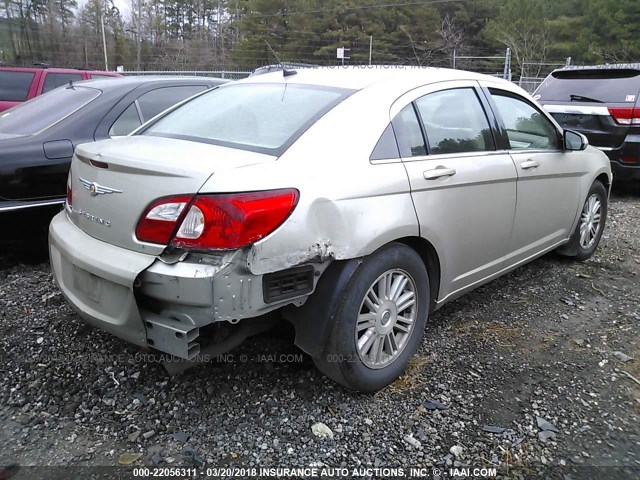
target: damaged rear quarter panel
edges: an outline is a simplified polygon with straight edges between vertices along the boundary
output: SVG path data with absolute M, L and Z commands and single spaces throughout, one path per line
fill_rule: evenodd
M 247 257 L 247 265 L 252 274 L 259 275 L 278 271 L 306 263 L 323 263 L 329 260 L 344 260 L 363 256 L 396 239 L 419 234 L 415 211 L 411 200 L 407 175 L 402 162 L 371 165 L 368 159 L 380 136 L 389 123 L 389 106 L 393 100 L 372 102 L 370 95 L 360 96 L 356 93 L 325 115 L 308 130 L 275 162 L 267 164 L 257 164 L 213 174 L 201 189 L 202 193 L 215 192 L 253 191 L 295 187 L 300 193 L 298 205 L 288 219 L 272 234 L 252 246 Z M 367 129 L 357 127 L 358 119 L 367 118 Z

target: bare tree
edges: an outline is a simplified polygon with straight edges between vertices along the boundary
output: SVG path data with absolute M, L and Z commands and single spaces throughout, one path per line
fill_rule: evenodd
M 443 44 L 443 48 L 448 51 L 452 51 L 458 48 L 462 45 L 464 38 L 464 32 L 462 28 L 456 24 L 455 20 L 451 18 L 447 12 L 442 19 L 438 32 Z

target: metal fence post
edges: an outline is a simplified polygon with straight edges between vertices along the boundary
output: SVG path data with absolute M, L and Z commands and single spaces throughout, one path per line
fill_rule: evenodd
M 510 64 L 511 56 L 511 52 L 510 48 L 507 48 L 506 51 L 503 76 L 504 80 L 509 78 Z

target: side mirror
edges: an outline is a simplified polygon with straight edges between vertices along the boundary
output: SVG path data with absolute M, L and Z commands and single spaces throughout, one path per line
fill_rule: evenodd
M 564 130 L 563 137 L 564 149 L 568 151 L 578 151 L 585 150 L 589 144 L 587 137 L 580 133 L 570 130 Z

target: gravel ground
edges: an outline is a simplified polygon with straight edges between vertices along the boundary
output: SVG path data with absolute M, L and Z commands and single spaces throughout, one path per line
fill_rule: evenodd
M 159 365 L 142 356 L 141 351 L 105 333 L 84 325 L 56 290 L 47 264 L 23 265 L 8 253 L 0 258 L 0 465 L 67 466 L 162 465 L 317 467 L 347 467 L 352 477 L 354 468 L 419 467 L 442 469 L 444 478 L 456 467 L 496 467 L 501 478 L 640 478 L 640 385 L 631 378 L 640 379 L 640 193 L 625 191 L 614 193 L 610 206 L 608 226 L 597 254 L 587 263 L 575 263 L 550 254 L 450 304 L 432 316 L 421 347 L 404 377 L 376 395 L 355 394 L 323 378 L 292 343 L 290 330 L 284 327 L 250 340 L 226 358 L 170 378 Z M 311 431 L 318 421 L 329 427 L 332 436 L 321 438 Z M 14 478 L 37 478 L 36 472 L 23 468 Z M 369 469 L 364 476 L 388 477 L 390 472 Z

